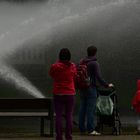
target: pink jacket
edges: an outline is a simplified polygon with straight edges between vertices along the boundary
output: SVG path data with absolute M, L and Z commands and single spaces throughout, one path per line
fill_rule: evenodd
M 77 73 L 75 64 L 71 62 L 65 62 L 59 61 L 55 63 L 51 66 L 50 71 L 50 75 L 53 79 L 54 80 L 53 85 L 53 93 L 55 94 L 70 95 L 74 95 L 75 93 L 75 77 Z
M 136 112 L 140 113 L 140 78 L 137 82 L 137 90 L 135 95 L 132 101 L 132 105 L 133 107 Z

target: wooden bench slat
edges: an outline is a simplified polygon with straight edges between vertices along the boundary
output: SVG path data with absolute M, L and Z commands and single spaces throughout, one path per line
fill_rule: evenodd
M 48 116 L 48 112 L 0 112 L 0 116 L 24 116 L 22 117 L 27 116 L 40 116 L 38 117 L 44 116 Z
M 47 136 L 52 137 L 53 135 L 54 118 L 53 102 L 52 98 L 43 98 L 39 99 L 35 98 L 36 99 L 0 99 L 0 117 L 40 117 L 40 136 Z M 50 121 L 49 126 L 50 128 L 49 133 L 45 133 L 44 131 L 45 125 L 45 120 Z

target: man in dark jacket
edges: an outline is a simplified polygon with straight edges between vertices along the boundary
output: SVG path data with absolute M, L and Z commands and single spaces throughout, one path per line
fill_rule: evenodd
M 94 46 L 89 46 L 87 49 L 87 54 L 88 56 L 80 61 L 80 63 L 85 63 L 87 64 L 88 74 L 91 80 L 91 86 L 89 88 L 80 90 L 80 95 L 81 99 L 79 115 L 79 128 L 81 133 L 85 133 L 87 130 L 90 135 L 101 135 L 95 129 L 96 124 L 95 123 L 95 119 L 96 113 L 95 115 L 96 106 L 97 94 L 96 85 L 96 81 L 98 81 L 102 86 L 107 87 L 111 87 L 114 85 L 112 84 L 108 84 L 102 77 L 100 68 L 99 63 L 98 63 L 96 58 L 97 48 Z M 87 128 L 85 125 L 85 120 L 87 117 Z

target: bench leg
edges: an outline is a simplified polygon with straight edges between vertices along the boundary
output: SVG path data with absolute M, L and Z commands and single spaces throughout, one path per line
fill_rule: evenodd
M 45 118 L 41 117 L 40 130 L 40 136 L 44 136 L 44 119 Z
M 50 136 L 53 137 L 54 129 L 54 120 L 53 115 L 50 120 Z
M 52 118 L 54 117 L 50 118 L 50 130 L 49 134 L 45 133 L 44 132 L 45 124 L 44 126 L 45 120 L 46 118 L 41 117 L 40 130 L 40 136 L 45 137 L 43 136 L 48 137 L 53 137 L 54 129 L 54 118 Z

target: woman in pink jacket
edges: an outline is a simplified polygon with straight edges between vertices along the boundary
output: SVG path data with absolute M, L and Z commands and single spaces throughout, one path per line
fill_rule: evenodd
M 53 87 L 54 101 L 54 105 L 56 116 L 56 120 L 55 124 L 56 130 L 56 140 L 62 140 L 63 138 L 62 133 L 62 117 L 63 111 L 64 111 L 66 122 L 66 129 L 65 134 L 66 140 L 72 140 L 72 130 L 73 118 L 73 114 L 75 99 L 75 84 L 74 86 L 76 73 L 76 67 L 74 63 L 70 62 L 71 57 L 71 53 L 70 52 L 67 48 L 64 48 L 60 50 L 59 56 L 59 60 L 51 66 L 50 71 L 50 76 L 52 77 L 53 81 Z
M 139 115 L 139 117 L 137 129 L 137 130 L 140 135 L 140 79 L 138 80 L 137 81 L 137 90 L 135 95 L 132 101 L 132 105 L 134 109 Z

